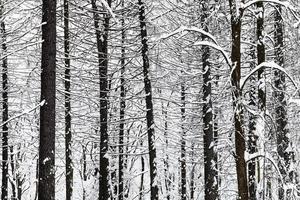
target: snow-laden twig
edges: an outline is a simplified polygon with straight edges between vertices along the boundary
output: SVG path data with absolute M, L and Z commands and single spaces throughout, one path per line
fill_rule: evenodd
M 18 118 L 24 115 L 28 114 L 33 111 L 42 106 L 45 104 L 45 100 L 42 100 L 39 104 L 32 108 L 28 110 L 26 110 L 23 112 L 13 117 L 12 117 L 6 121 L 1 124 L 0 123 L 0 127 L 1 127 L 13 120 Z
M 218 44 L 217 41 L 214 36 L 207 32 L 208 31 L 203 31 L 205 30 L 192 26 L 190 27 L 184 26 L 182 26 L 180 27 L 174 31 L 170 33 L 164 34 L 159 38 L 157 40 L 159 41 L 165 39 L 166 39 L 175 35 L 179 33 L 186 32 L 197 32 L 207 36 L 208 37 L 216 44 Z
M 241 89 L 242 91 L 248 79 L 256 72 L 262 68 L 273 68 L 279 70 L 285 74 L 286 74 L 286 75 L 291 81 L 296 88 L 297 92 L 298 91 L 298 87 L 296 83 L 291 76 L 287 73 L 285 69 L 279 66 L 279 65 L 272 61 L 273 62 L 264 62 L 259 65 L 252 70 L 251 71 L 246 77 L 241 80 Z
M 108 1 L 102 0 L 101 1 L 101 2 L 103 5 L 108 11 L 116 22 L 117 22 L 116 17 L 111 8 L 107 2 Z
M 272 0 L 250 0 L 252 1 L 248 1 L 248 2 L 241 5 L 241 8 L 244 10 L 253 5 L 259 2 L 265 2 L 277 4 L 293 10 L 294 10 L 294 8 L 288 1 Z
M 222 47 L 221 47 L 218 45 L 208 41 L 198 41 L 200 42 L 196 42 L 193 44 L 197 46 L 199 45 L 204 46 L 208 46 L 213 48 L 221 52 L 225 59 L 227 64 L 231 67 L 231 62 L 229 57 Z

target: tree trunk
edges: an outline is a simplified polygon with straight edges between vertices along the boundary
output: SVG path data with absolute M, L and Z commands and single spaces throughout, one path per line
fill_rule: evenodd
M 65 98 L 65 142 L 66 164 L 66 200 L 70 200 L 72 199 L 73 187 L 73 177 L 72 156 L 71 146 L 72 142 L 71 121 L 71 97 L 70 84 L 71 80 L 70 67 L 70 47 L 69 26 L 69 0 L 64 0 L 64 46 L 65 78 L 64 82 L 65 86 L 65 94 L 64 92 Z
M 125 106 L 126 108 L 125 99 L 126 92 L 125 89 L 125 80 L 124 76 L 125 72 L 125 16 L 122 16 L 121 23 L 122 27 L 121 40 L 122 45 L 121 48 L 121 68 L 120 83 L 121 81 L 120 90 L 120 115 L 119 136 L 119 179 L 118 181 L 119 183 L 118 200 L 123 200 L 124 198 L 124 173 L 123 169 L 124 165 L 124 134 L 125 120 L 124 122 L 125 114 Z M 122 8 L 124 8 L 124 0 L 122 0 Z
M 232 92 L 234 115 L 235 141 L 236 161 L 236 168 L 238 184 L 238 198 L 241 200 L 248 200 L 248 188 L 247 175 L 246 164 L 244 154 L 246 149 L 245 140 L 245 133 L 243 127 L 243 111 L 241 99 L 242 95 L 242 92 L 240 88 L 241 72 L 241 19 L 242 13 L 237 14 L 237 6 L 235 1 L 229 0 L 230 11 L 231 15 L 231 20 L 232 42 L 231 61 L 233 66 L 232 67 L 231 80 Z
M 55 112 L 56 86 L 55 82 L 56 78 L 56 0 L 48 1 L 50 0 L 43 0 L 42 11 L 42 37 L 43 41 L 42 46 L 42 53 L 41 66 L 42 70 L 41 75 L 41 101 L 45 101 L 45 103 L 40 109 L 40 133 L 39 156 L 39 169 L 38 200 L 55 200 Z
M 156 181 L 157 177 L 156 160 L 155 162 L 156 156 L 155 140 L 154 127 L 154 117 L 153 110 L 152 93 L 151 80 L 150 82 L 149 72 L 150 68 L 149 64 L 148 51 L 149 51 L 148 46 L 147 31 L 146 27 L 145 14 L 145 5 L 142 0 L 138 0 L 139 10 L 139 16 L 141 35 L 142 47 L 143 69 L 144 81 L 144 85 L 146 97 L 146 105 L 147 113 L 146 111 L 147 129 L 148 140 L 149 156 L 150 179 L 150 192 L 151 200 L 158 200 L 158 187 Z
M 182 132 L 181 145 L 181 155 L 180 159 L 181 165 L 181 200 L 186 200 L 187 196 L 186 181 L 186 149 L 185 151 L 186 145 L 186 138 L 185 121 L 185 96 L 186 98 L 185 85 L 183 81 L 181 84 L 181 128 Z M 183 71 L 180 73 L 183 74 Z
M 202 46 L 202 59 L 203 81 L 203 102 L 205 102 L 202 109 L 203 115 L 203 134 L 204 156 L 204 166 L 205 196 L 205 200 L 214 200 L 218 199 L 218 174 L 215 161 L 216 157 L 215 144 L 214 138 L 213 123 L 213 117 L 212 102 L 211 98 L 212 94 L 211 79 L 211 68 L 209 60 L 210 58 L 210 51 L 208 46 Z M 207 20 L 209 12 L 209 7 L 208 2 L 202 2 L 202 12 L 201 19 L 202 25 L 204 30 L 208 32 L 208 28 L 206 20 Z M 205 41 L 208 37 L 202 34 L 202 40 Z
M 0 12 L 1 24 L 2 54 L 3 58 L 2 59 L 2 109 L 2 124 L 3 122 L 2 131 L 2 179 L 1 196 L 1 200 L 9 199 L 8 198 L 8 145 L 8 125 L 6 122 L 8 119 L 8 70 L 7 55 L 6 32 L 4 18 L 3 14 L 4 12 L 4 8 L 3 1 L 0 1 Z
M 275 90 L 274 94 L 275 100 L 275 115 L 277 139 L 277 150 L 279 157 L 279 169 L 282 176 L 284 180 L 279 180 L 279 188 L 278 199 L 285 199 L 284 189 L 282 183 L 282 182 L 287 183 L 289 180 L 287 169 L 289 168 L 290 160 L 289 152 L 285 151 L 288 148 L 289 140 L 287 136 L 288 132 L 287 125 L 287 104 L 285 96 L 286 85 L 285 84 L 285 75 L 280 71 L 276 70 L 274 74 L 275 78 L 275 86 L 274 84 Z M 274 25 L 275 30 L 274 34 L 275 40 L 275 58 L 276 62 L 279 66 L 284 67 L 283 42 L 283 22 L 282 15 L 281 6 L 277 5 L 275 8 L 275 21 Z
M 98 13 L 99 12 L 96 4 L 96 0 L 92 0 L 92 5 L 94 16 L 94 24 L 96 32 L 97 45 L 98 55 L 99 73 L 100 77 L 100 162 L 99 191 L 99 195 L 98 200 L 105 200 L 109 199 L 109 161 L 106 155 L 108 151 L 108 134 L 107 130 L 108 126 L 107 124 L 108 116 L 108 78 L 107 74 L 108 70 L 108 59 L 107 55 L 108 49 L 108 39 L 109 23 L 110 17 L 108 13 L 104 13 L 104 19 L 103 23 L 104 29 L 102 33 L 100 30 L 100 17 Z M 111 6 L 111 0 L 107 0 L 108 5 Z

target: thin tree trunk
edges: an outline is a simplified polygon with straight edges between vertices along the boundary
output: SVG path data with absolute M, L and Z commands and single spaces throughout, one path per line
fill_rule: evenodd
M 289 169 L 290 159 L 289 153 L 285 150 L 288 148 L 289 140 L 287 136 L 288 132 L 287 123 L 287 104 L 285 96 L 286 85 L 285 84 L 285 77 L 283 73 L 276 70 L 274 74 L 275 78 L 275 90 L 274 94 L 275 98 L 275 115 L 276 115 L 275 119 L 277 127 L 276 126 L 277 140 L 277 150 L 279 157 L 279 169 L 282 176 L 284 180 L 279 180 L 279 188 L 278 199 L 285 199 L 284 189 L 282 183 L 288 182 L 289 177 L 288 176 L 286 169 Z M 275 30 L 274 34 L 275 40 L 275 58 L 276 62 L 279 66 L 284 67 L 283 42 L 283 29 L 282 8 L 278 4 L 275 8 L 275 21 L 274 25 Z
M 265 62 L 265 47 L 263 37 L 264 37 L 263 33 L 264 29 L 264 9 L 263 2 L 259 2 L 256 4 L 258 13 L 257 16 L 257 26 L 256 31 L 257 31 L 256 35 L 257 45 L 257 63 L 258 65 L 264 62 Z M 264 124 L 258 124 L 256 125 L 263 126 L 263 133 L 260 133 L 262 136 L 265 132 L 265 126 L 264 121 L 266 110 L 266 90 L 264 72 L 265 70 L 266 69 L 262 68 L 258 70 L 258 108 L 260 113 L 263 118 L 262 123 Z M 254 159 L 257 163 L 258 167 L 257 168 L 257 181 L 256 179 L 257 185 L 261 180 L 260 167 L 260 163 L 258 159 Z M 255 148 L 261 148 L 262 151 L 264 151 L 264 147 L 260 145 L 260 146 Z M 263 188 L 262 194 L 263 198 L 265 192 Z M 255 200 L 257 196 L 254 196 L 253 200 Z M 264 138 L 256 138 L 261 140 Z M 252 198 L 250 195 L 250 199 Z
M 11 199 L 15 199 L 17 198 L 16 187 L 17 183 L 16 182 L 16 174 L 15 159 L 16 156 L 14 156 L 14 150 L 13 146 L 10 146 L 10 163 L 11 167 L 12 179 L 10 182 L 11 182 L 12 190 L 12 194 Z
M 205 196 L 205 200 L 214 200 L 218 199 L 218 181 L 217 176 L 218 174 L 215 161 L 216 156 L 214 136 L 213 125 L 213 113 L 211 95 L 212 97 L 211 74 L 211 68 L 209 60 L 210 58 L 210 51 L 208 46 L 202 46 L 202 59 L 203 81 L 203 102 L 205 102 L 202 109 L 203 115 L 203 134 L 204 156 L 204 168 Z M 208 31 L 207 20 L 209 12 L 209 7 L 208 2 L 204 1 L 202 4 L 202 11 L 201 20 L 204 31 Z M 201 36 L 203 41 L 207 39 L 207 36 L 203 35 Z
M 142 0 L 138 0 L 139 10 L 139 16 L 141 35 L 142 46 L 143 68 L 144 82 L 144 86 L 146 97 L 146 105 L 147 113 L 146 111 L 147 129 L 148 140 L 149 156 L 150 179 L 150 200 L 158 200 L 158 187 L 155 181 L 157 176 L 156 161 L 155 162 L 156 156 L 154 125 L 153 103 L 152 100 L 152 88 L 149 73 L 150 68 L 149 64 L 148 51 L 149 51 L 148 46 L 147 31 L 145 17 L 145 5 Z
M 50 0 L 43 0 L 42 11 L 42 37 L 43 41 L 42 46 L 42 53 L 41 66 L 42 70 L 41 75 L 41 101 L 45 101 L 45 103 L 40 109 L 40 133 L 39 156 L 39 170 L 38 199 L 43 200 L 55 200 L 55 112 L 56 86 L 55 82 L 56 78 L 56 0 L 48 1 Z
M 248 150 L 249 154 L 253 154 L 258 151 L 257 150 L 257 134 L 255 134 L 256 124 L 256 118 L 254 114 L 250 113 L 249 114 L 249 122 L 248 127 L 249 131 L 248 136 Z M 249 190 L 249 194 L 250 200 L 256 200 L 257 183 L 256 178 L 256 159 L 251 159 L 248 163 L 248 170 Z M 257 79 L 253 76 L 251 76 L 250 79 L 249 101 L 248 105 L 251 109 L 255 109 L 256 105 L 256 99 L 255 95 L 257 94 L 256 89 Z M 253 61 L 250 64 L 250 70 L 254 69 L 255 67 L 255 48 L 251 46 L 250 52 L 250 56 Z
M 185 89 L 185 85 L 182 81 L 181 86 L 181 128 L 182 132 L 181 145 L 181 155 L 180 159 L 181 165 L 181 200 L 186 200 L 187 196 L 186 184 L 186 149 L 185 151 L 186 145 L 186 139 L 185 122 L 185 111 L 186 113 L 185 106 L 185 102 L 186 94 Z M 183 74 L 183 71 L 180 73 Z
M 5 27 L 4 16 L 3 17 L 4 10 L 3 1 L 0 1 L 0 8 L 1 28 L 2 50 L 2 57 L 3 55 L 2 62 L 2 110 L 2 123 L 4 123 L 2 127 L 2 179 L 1 196 L 1 200 L 4 200 L 8 198 L 8 125 L 9 124 L 5 123 L 8 119 L 8 69 L 7 56 L 6 31 Z
M 165 155 L 164 162 L 164 170 L 165 180 L 166 196 L 167 200 L 170 200 L 170 190 L 171 182 L 169 172 L 169 159 L 168 152 L 167 152 L 169 144 L 168 137 L 168 111 L 169 103 L 167 103 L 167 107 L 165 108 L 162 104 L 162 114 L 164 117 L 164 130 L 165 144 L 165 148 L 164 157 Z
M 70 200 L 72 199 L 73 187 L 73 177 L 72 156 L 71 146 L 72 142 L 71 121 L 71 97 L 70 84 L 71 80 L 70 67 L 70 47 L 69 26 L 69 0 L 64 0 L 64 42 L 65 76 L 65 82 L 64 80 L 65 86 L 65 141 L 66 163 L 66 200 Z
M 231 17 L 232 45 L 231 57 L 232 67 L 231 79 L 232 91 L 233 104 L 234 114 L 235 141 L 236 161 L 236 168 L 238 184 L 238 198 L 241 200 L 249 200 L 248 191 L 247 172 L 245 158 L 244 156 L 246 148 L 245 141 L 245 132 L 243 126 L 243 109 L 241 103 L 242 92 L 240 88 L 241 72 L 241 19 L 242 13 L 238 14 L 237 9 L 238 9 L 235 1 L 229 0 L 230 11 Z
M 141 172 L 142 172 L 141 176 L 141 180 L 139 190 L 139 200 L 143 200 L 144 194 L 144 179 L 145 163 L 144 158 L 145 157 L 141 156 Z
M 126 93 L 125 88 L 125 80 L 124 76 L 125 72 L 125 21 L 124 16 L 122 16 L 121 23 L 122 27 L 121 40 L 122 45 L 121 48 L 121 73 L 120 80 L 121 84 L 120 89 L 120 116 L 119 137 L 119 179 L 118 181 L 119 183 L 118 200 L 123 200 L 124 198 L 124 173 L 123 169 L 124 165 L 124 134 L 125 120 L 124 122 L 125 114 L 125 106 L 126 108 L 125 97 Z M 124 0 L 122 0 L 122 8 L 124 8 Z
M 96 32 L 97 45 L 98 55 L 98 59 L 100 79 L 100 162 L 99 191 L 99 195 L 98 200 L 105 200 L 109 199 L 109 161 L 106 155 L 108 151 L 108 134 L 107 130 L 108 126 L 107 124 L 108 118 L 108 78 L 107 74 L 108 70 L 108 59 L 107 55 L 108 49 L 108 41 L 109 23 L 110 17 L 108 13 L 104 13 L 104 19 L 103 23 L 104 29 L 102 33 L 100 30 L 100 18 L 98 9 L 96 4 L 96 0 L 92 0 L 92 5 L 94 16 L 94 24 Z M 108 5 L 111 6 L 111 0 L 107 0 Z

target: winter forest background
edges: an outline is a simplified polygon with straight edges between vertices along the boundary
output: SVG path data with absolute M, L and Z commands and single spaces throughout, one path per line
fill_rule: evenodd
M 300 2 L 296 0 L 71 0 L 0 0 L 1 80 L 1 131 L 2 135 L 1 156 L 1 200 L 11 199 L 40 200 L 95 200 L 117 199 L 122 200 L 177 200 L 218 200 L 257 200 L 262 199 L 269 200 L 300 199 L 299 155 L 300 71 Z

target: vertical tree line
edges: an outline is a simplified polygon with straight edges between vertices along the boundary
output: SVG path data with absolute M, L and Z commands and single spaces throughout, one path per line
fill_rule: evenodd
M 37 1 L 21 1 L 1 0 L 0 5 L 1 61 L 2 79 L 2 109 L 1 126 L 2 132 L 1 199 L 31 199 L 48 200 L 61 199 L 72 200 L 76 198 L 105 200 L 152 199 L 203 199 L 207 200 L 234 199 L 246 200 L 297 199 L 300 193 L 294 188 L 299 188 L 298 166 L 299 128 L 299 102 L 297 80 L 300 71 L 295 66 L 300 62 L 296 46 L 299 42 L 298 32 L 300 15 L 296 11 L 300 7 L 294 1 L 254 1 L 246 0 L 210 1 L 200 0 L 181 1 L 137 0 L 133 2 L 122 0 L 86 0 L 80 1 L 62 0 L 60 8 L 55 0 L 42 0 L 41 7 Z

